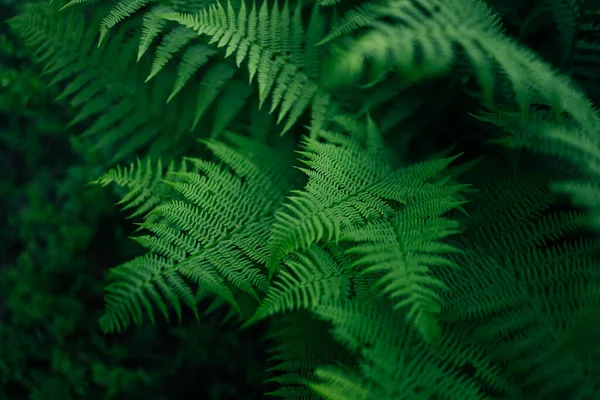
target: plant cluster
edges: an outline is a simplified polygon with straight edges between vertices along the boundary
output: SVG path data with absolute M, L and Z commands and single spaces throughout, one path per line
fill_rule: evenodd
M 75 112 L 69 125 L 81 131 L 77 144 L 103 161 L 106 171 L 91 183 L 118 186 L 122 205 L 139 224 L 134 239 L 146 252 L 110 270 L 100 327 L 106 332 L 120 332 L 134 324 L 219 310 L 243 331 L 259 323 L 268 325 L 271 348 L 273 395 L 289 399 L 596 399 L 600 394 L 600 268 L 600 115 L 594 104 L 598 103 L 599 13 L 593 1 L 573 0 L 490 1 L 474 0 L 298 0 L 163 0 L 55 0 L 50 5 L 32 7 L 10 21 L 10 25 L 34 51 L 33 57 Z

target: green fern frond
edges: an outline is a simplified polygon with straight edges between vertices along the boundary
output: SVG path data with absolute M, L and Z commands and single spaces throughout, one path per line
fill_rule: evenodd
M 439 324 L 439 315 L 441 311 L 441 298 L 438 292 L 449 289 L 444 283 L 431 274 L 430 268 L 455 268 L 459 266 L 445 255 L 459 251 L 457 248 L 442 242 L 447 236 L 459 233 L 458 222 L 446 219 L 439 216 L 459 205 L 450 193 L 445 197 L 403 207 L 391 221 L 378 221 L 369 223 L 364 226 L 348 230 L 343 236 L 342 240 L 362 243 L 350 248 L 347 252 L 361 256 L 352 266 L 363 268 L 363 274 L 380 274 L 377 284 L 395 303 L 395 309 L 408 307 L 407 317 L 424 338 L 426 342 L 439 346 L 441 335 Z
M 173 269 L 173 264 L 164 258 L 150 255 L 136 258 L 132 261 L 115 268 L 111 272 L 112 279 L 119 280 L 106 288 L 106 311 L 99 321 L 101 329 L 107 332 L 120 331 L 132 323 L 140 324 L 145 313 L 154 324 L 155 320 L 153 309 L 158 308 L 166 319 L 168 317 L 167 304 L 171 305 L 181 320 L 181 300 L 195 312 L 195 299 L 191 290 Z M 214 277 L 214 281 L 218 281 L 218 277 Z
M 317 132 L 324 123 L 329 111 L 325 106 L 332 102 L 328 94 L 319 87 L 318 77 L 321 49 L 313 46 L 320 40 L 323 28 L 323 17 L 315 10 L 312 15 L 305 35 L 302 23 L 301 3 L 292 11 L 287 2 L 282 9 L 275 2 L 271 9 L 265 1 L 258 9 L 254 2 L 249 13 L 243 0 L 237 12 L 229 1 L 225 8 L 219 3 L 210 5 L 194 15 L 176 13 L 164 15 L 165 19 L 172 20 L 192 29 L 200 35 L 205 35 L 210 38 L 210 42 L 220 48 L 225 48 L 225 58 L 235 54 L 237 66 L 247 59 L 250 83 L 257 75 L 260 105 L 270 96 L 272 100 L 270 113 L 279 108 L 278 123 L 287 117 L 283 132 L 289 130 L 296 122 L 307 108 L 311 107 Z
M 91 0 L 71 0 L 63 6 L 60 10 L 61 11 L 67 8 L 78 4 L 82 4 L 87 2 Z
M 575 89 L 567 77 L 559 74 L 534 52 L 519 45 L 502 34 L 497 18 L 488 7 L 478 0 L 453 0 L 441 2 L 434 0 L 420 0 L 414 1 L 390 0 L 377 7 L 382 16 L 395 22 L 387 23 L 379 19 L 370 23 L 363 34 L 341 46 L 332 59 L 332 71 L 326 75 L 332 83 L 342 78 L 349 80 L 340 84 L 355 83 L 369 64 L 372 69 L 384 72 L 393 69 L 406 79 L 413 82 L 445 75 L 450 71 L 457 57 L 456 47 L 460 48 L 473 68 L 473 72 L 482 91 L 487 105 L 493 106 L 498 69 L 510 84 L 511 100 L 518 105 L 521 111 L 525 111 L 536 99 L 541 98 L 557 113 L 566 112 L 579 124 L 586 125 L 594 124 L 595 114 L 589 101 L 579 90 Z
M 318 43 L 321 45 L 351 33 L 367 26 L 385 15 L 380 7 L 375 3 L 368 3 L 359 5 L 345 13 L 343 17 L 333 23 L 332 27 L 327 35 Z
M 590 180 L 591 181 L 578 182 L 574 181 L 555 183 L 552 187 L 559 192 L 568 193 L 571 197 L 573 203 L 578 206 L 582 206 L 587 208 L 591 211 L 588 217 L 589 226 L 594 228 L 600 232 L 600 184 Z
M 277 383 L 279 388 L 266 394 L 288 400 L 317 400 L 321 398 L 312 391 L 310 385 L 315 379 L 315 372 L 318 368 L 334 359 L 338 365 L 352 365 L 353 357 L 343 347 L 336 343 L 328 332 L 330 326 L 305 310 L 277 316 L 271 321 L 268 338 L 275 343 L 268 353 L 272 354 L 268 360 L 276 364 L 268 370 L 276 375 L 267 381 Z
M 357 141 L 350 138 L 327 134 L 328 143 L 323 143 L 316 139 L 305 138 L 303 142 L 304 150 L 300 153 L 306 158 L 302 161 L 310 168 L 300 168 L 308 175 L 309 179 L 304 191 L 293 191 L 294 195 L 285 206 L 288 210 L 277 213 L 271 241 L 272 256 L 269 265 L 270 274 L 274 273 L 280 260 L 287 254 L 298 249 L 305 249 L 322 239 L 339 241 L 343 230 L 376 219 L 393 215 L 393 203 L 408 204 L 434 198 L 445 192 L 449 195 L 458 188 L 446 188 L 427 182 L 452 162 L 453 158 L 425 162 L 403 169 L 394 169 L 387 160 L 380 157 L 377 149 L 366 149 Z
M 253 87 L 241 80 L 234 80 L 224 88 L 220 97 L 215 105 L 215 113 L 210 138 L 214 139 L 219 137 L 226 129 L 230 124 L 234 123 L 236 119 L 240 114 L 248 103 L 250 97 L 253 93 Z
M 146 79 L 146 83 L 157 74 L 171 58 L 175 52 L 177 52 L 191 41 L 196 36 L 193 31 L 184 27 L 177 27 L 163 37 L 161 44 L 157 48 L 151 71 Z
M 210 106 L 223 90 L 223 86 L 235 76 L 236 69 L 229 65 L 220 63 L 214 65 L 206 71 L 199 83 L 199 92 L 192 126 L 194 130 L 201 118 L 206 112 Z
M 127 218 L 133 218 L 145 214 L 162 202 L 170 198 L 174 194 L 170 186 L 165 183 L 163 179 L 168 177 L 172 174 L 178 172 L 187 172 L 187 166 L 185 162 L 182 162 L 180 167 L 176 168 L 174 161 L 170 163 L 166 171 L 164 171 L 161 160 L 154 164 L 149 157 L 144 162 L 138 159 L 136 163 L 132 163 L 127 167 L 118 166 L 110 170 L 94 181 L 89 183 L 102 186 L 107 186 L 114 183 L 128 190 L 117 204 L 123 204 L 123 210 L 134 209 L 134 212 Z
M 489 357 L 485 356 L 481 348 L 465 344 L 457 337 L 448 334 L 443 337 L 443 354 L 437 353 L 432 347 L 425 343 L 417 332 L 404 324 L 387 304 L 369 305 L 360 302 L 346 301 L 339 301 L 317 307 L 316 312 L 319 317 L 333 324 L 332 335 L 341 343 L 360 354 L 360 375 L 353 380 L 357 385 L 355 395 L 370 399 L 423 398 L 433 397 L 447 399 L 488 399 L 481 391 L 486 384 L 498 389 L 507 394 L 515 392 L 515 385 L 503 379 L 502 373 Z M 335 396 L 340 391 L 346 396 L 352 396 L 347 385 L 348 379 L 352 375 L 338 367 L 328 367 L 317 372 L 317 376 L 324 378 L 324 382 L 316 382 L 310 385 L 321 394 Z M 467 363 L 471 364 L 481 380 L 467 379 L 460 366 Z
M 111 163 L 118 161 L 145 147 L 151 157 L 160 153 L 181 151 L 181 144 L 176 140 L 192 126 L 194 114 L 187 98 L 195 90 L 191 89 L 166 108 L 164 104 L 172 80 L 166 79 L 148 86 L 143 83 L 144 70 L 149 67 L 145 58 L 139 63 L 135 64 L 135 45 L 132 40 L 126 38 L 126 25 L 119 30 L 98 49 L 93 45 L 98 27 L 98 20 L 87 21 L 82 13 L 70 9 L 59 13 L 49 9 L 37 9 L 26 12 L 11 21 L 11 27 L 24 38 L 27 46 L 35 49 L 33 60 L 45 66 L 45 74 L 52 77 L 50 84 L 63 86 L 60 99 L 70 99 L 71 105 L 79 109 L 71 122 L 71 126 L 88 120 L 79 138 L 92 151 L 103 151 L 111 156 Z M 163 136 L 163 132 L 168 132 L 173 136 Z
M 155 0 L 120 0 L 114 7 L 103 19 L 100 25 L 100 36 L 98 42 L 98 46 L 100 46 L 108 32 L 112 28 L 120 22 L 128 18 L 134 13 Z
M 589 208 L 591 212 L 590 225 L 597 228 L 600 211 L 600 204 L 599 197 L 595 194 L 600 188 L 597 182 L 600 178 L 600 138 L 597 134 L 600 130 L 600 119 L 595 112 L 590 114 L 592 120 L 585 124 L 579 124 L 576 120 L 569 118 L 557 119 L 545 112 L 535 111 L 522 115 L 509 109 L 490 113 L 483 113 L 477 117 L 484 121 L 490 122 L 502 128 L 508 135 L 500 139 L 492 141 L 513 148 L 525 148 L 547 155 L 562 159 L 579 169 L 580 174 L 563 183 L 556 183 L 554 187 L 562 191 L 571 190 L 575 201 Z
M 351 374 L 347 371 L 338 367 L 327 366 L 319 367 L 315 372 L 315 382 L 310 382 L 310 388 L 323 399 L 328 400 L 367 400 L 371 398 L 376 398 L 374 394 L 369 389 L 369 385 L 361 378 L 359 374 Z
M 125 328 L 131 321 L 139 323 L 141 317 L 138 311 L 142 304 L 148 309 L 146 293 L 153 295 L 152 289 L 156 285 L 167 285 L 164 289 L 185 297 L 187 305 L 193 308 L 196 304 L 189 301 L 189 282 L 222 296 L 239 310 L 233 291 L 243 291 L 258 300 L 258 291 L 267 291 L 267 279 L 257 266 L 263 265 L 268 261 L 267 240 L 275 209 L 281 204 L 288 189 L 283 183 L 288 181 L 282 176 L 282 166 L 290 161 L 286 154 L 266 158 L 269 148 L 261 144 L 230 135 L 232 145 L 209 141 L 207 145 L 224 165 L 196 159 L 188 159 L 198 172 L 174 172 L 169 175 L 175 178 L 166 181 L 179 195 L 182 199 L 163 201 L 149 213 L 149 218 L 141 225 L 149 234 L 136 238 L 137 242 L 148 249 L 149 254 L 133 263 L 117 268 L 119 280 L 109 286 L 108 308 L 101 324 L 109 330 Z M 141 278 L 125 284 L 134 269 L 148 272 Z M 177 286 L 171 287 L 161 281 L 166 276 L 177 280 Z M 174 305 L 175 297 L 169 293 L 169 302 Z
M 175 95 L 180 92 L 196 72 L 209 61 L 210 57 L 215 54 L 215 50 L 203 44 L 188 47 L 183 55 L 181 63 L 178 69 L 177 78 L 172 91 L 167 100 L 169 103 Z
M 501 184 L 502 190 L 489 192 L 488 197 L 500 196 L 495 204 L 514 203 L 492 218 L 479 218 L 472 224 L 467 224 L 467 231 L 456 244 L 464 251 L 450 256 L 462 268 L 455 270 L 438 270 L 437 275 L 451 290 L 442 292 L 443 304 L 443 319 L 454 322 L 456 334 L 471 338 L 474 342 L 492 350 L 490 356 L 504 364 L 509 376 L 522 382 L 523 396 L 556 395 L 582 399 L 594 397 L 594 382 L 582 370 L 582 356 L 560 350 L 570 335 L 577 334 L 570 322 L 598 300 L 599 285 L 597 240 L 589 239 L 565 242 L 565 237 L 585 226 L 586 219 L 578 212 L 551 212 L 553 197 L 547 194 L 548 180 L 539 174 L 515 176 Z M 522 190 L 524 184 L 533 182 L 532 195 Z M 471 208 L 487 202 L 484 196 L 472 203 Z M 476 221 L 487 221 L 487 227 Z
M 152 43 L 164 29 L 168 22 L 157 16 L 167 13 L 170 9 L 164 5 L 160 4 L 154 7 L 144 15 L 142 28 L 140 42 L 138 48 L 138 53 L 137 57 L 138 62 L 150 47 Z
M 275 314 L 302 308 L 310 309 L 323 302 L 334 299 L 349 297 L 350 281 L 349 277 L 344 274 L 345 270 L 343 265 L 338 264 L 325 250 L 314 245 L 304 253 L 298 253 L 292 258 L 285 261 L 285 266 L 277 275 L 277 280 L 273 282 L 256 313 L 246 324 L 250 324 Z

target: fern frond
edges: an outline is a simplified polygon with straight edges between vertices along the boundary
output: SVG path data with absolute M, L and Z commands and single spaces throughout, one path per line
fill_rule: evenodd
M 180 167 L 176 168 L 176 164 L 172 161 L 165 172 L 163 169 L 162 163 L 160 159 L 154 164 L 149 157 L 144 162 L 138 159 L 136 163 L 132 163 L 127 167 L 117 166 L 90 183 L 95 185 L 106 186 L 114 183 L 121 187 L 128 189 L 118 204 L 123 204 L 123 210 L 134 209 L 134 212 L 127 218 L 133 218 L 145 214 L 160 203 L 170 198 L 174 194 L 170 186 L 165 183 L 163 179 L 177 172 L 187 172 L 187 166 L 185 162 L 182 162 Z
M 430 267 L 458 268 L 457 264 L 444 255 L 460 250 L 441 241 L 451 234 L 459 233 L 458 222 L 446 219 L 439 216 L 459 205 L 450 193 L 447 197 L 438 198 L 426 202 L 407 205 L 399 211 L 391 221 L 378 221 L 369 223 L 364 226 L 348 230 L 343 236 L 343 240 L 362 243 L 350 248 L 348 253 L 361 255 L 353 266 L 362 268 L 364 274 L 374 273 L 381 274 L 376 286 L 383 286 L 383 293 L 389 295 L 394 302 L 396 309 L 408 307 L 407 317 L 427 342 L 439 346 L 441 335 L 439 324 L 439 315 L 441 311 L 441 298 L 438 292 L 449 289 L 444 283 L 431 274 Z
M 597 307 L 599 281 L 597 240 L 564 241 L 566 236 L 585 226 L 586 221 L 579 212 L 551 212 L 552 196 L 547 196 L 547 179 L 541 179 L 538 173 L 528 176 L 515 176 L 502 184 L 503 190 L 490 192 L 488 197 L 500 196 L 495 204 L 514 203 L 511 207 L 499 207 L 505 210 L 493 218 L 478 218 L 476 223 L 467 225 L 467 231 L 456 244 L 464 251 L 451 255 L 453 261 L 461 265 L 459 270 L 437 270 L 438 277 L 451 289 L 441 293 L 444 307 L 443 319 L 454 322 L 456 334 L 471 338 L 474 342 L 492 350 L 489 356 L 505 364 L 509 376 L 522 382 L 523 395 L 563 396 L 568 392 L 570 397 L 582 399 L 595 396 L 594 382 L 583 371 L 583 358 L 579 355 L 560 350 L 569 336 L 578 334 L 570 322 L 590 307 Z M 531 195 L 521 190 L 525 182 L 534 182 Z M 472 208 L 489 200 L 484 196 L 472 203 Z
M 310 385 L 315 379 L 315 372 L 318 368 L 334 359 L 338 365 L 352 365 L 353 361 L 352 357 L 343 347 L 336 343 L 328 332 L 329 325 L 303 310 L 303 311 L 286 314 L 273 318 L 268 337 L 275 345 L 268 351 L 273 355 L 268 359 L 275 364 L 269 371 L 277 374 L 267 382 L 277 383 L 279 388 L 266 394 L 288 400 L 317 400 L 321 398 L 312 391 Z
M 589 208 L 591 212 L 590 225 L 598 227 L 598 220 L 600 213 L 600 200 L 596 193 L 600 188 L 597 182 L 600 178 L 600 123 L 600 118 L 595 113 L 591 114 L 592 122 L 585 124 L 579 124 L 573 119 L 569 118 L 557 120 L 547 113 L 540 111 L 533 111 L 525 115 L 518 114 L 510 110 L 503 110 L 492 113 L 484 113 L 477 117 L 485 121 L 491 122 L 503 129 L 507 136 L 493 141 L 513 148 L 526 148 L 547 155 L 563 159 L 579 169 L 580 174 L 569 181 L 555 184 L 556 189 L 564 191 L 572 191 L 575 201 Z
M 359 5 L 345 13 L 342 18 L 334 22 L 329 32 L 318 44 L 321 45 L 343 36 L 347 35 L 362 28 L 367 26 L 385 15 L 376 3 L 368 3 Z
M 192 46 L 187 49 L 182 57 L 181 63 L 178 69 L 177 78 L 172 91 L 166 102 L 170 102 L 175 95 L 179 93 L 196 72 L 209 61 L 210 57 L 215 54 L 215 51 L 211 48 L 205 45 L 200 44 Z
M 210 136 L 213 139 L 218 138 L 220 134 L 224 132 L 227 127 L 234 122 L 247 104 L 251 95 L 253 94 L 253 87 L 249 85 L 241 80 L 234 80 L 224 88 L 220 97 L 215 106 L 215 113 L 213 121 L 213 125 Z
M 307 108 L 311 107 L 316 131 L 320 130 L 330 111 L 324 106 L 332 103 L 331 97 L 319 86 L 317 78 L 320 70 L 318 65 L 322 49 L 313 46 L 321 39 L 323 27 L 323 17 L 315 10 L 312 15 L 305 36 L 302 22 L 301 3 L 292 12 L 287 1 L 281 11 L 276 2 L 271 9 L 265 1 L 258 10 L 255 2 L 249 12 L 244 1 L 236 12 L 229 1 L 225 8 L 219 3 L 210 5 L 194 15 L 175 13 L 164 15 L 165 19 L 172 20 L 192 29 L 200 35 L 208 36 L 212 44 L 225 49 L 225 57 L 235 54 L 237 66 L 247 60 L 250 83 L 257 75 L 260 105 L 270 96 L 272 100 L 270 113 L 279 108 L 278 123 L 287 117 L 283 132 L 289 130 L 297 121 Z
M 305 249 L 322 239 L 338 241 L 343 230 L 382 217 L 389 217 L 394 213 L 393 203 L 406 204 L 415 203 L 438 196 L 444 192 L 450 193 L 456 192 L 457 188 L 446 188 L 427 182 L 452 162 L 453 158 L 426 162 L 404 169 L 394 169 L 386 160 L 379 157 L 377 149 L 365 149 L 357 140 L 328 134 L 329 142 L 323 143 L 316 139 L 307 138 L 302 141 L 305 150 L 300 153 L 305 157 L 304 163 L 310 168 L 302 170 L 308 175 L 309 179 L 304 191 L 293 191 L 294 195 L 286 205 L 287 210 L 277 213 L 271 241 L 272 256 L 269 265 L 271 274 L 275 271 L 280 260 L 287 254 L 298 249 Z
M 341 343 L 360 354 L 360 375 L 355 377 L 356 386 L 352 388 L 347 385 L 349 374 L 338 367 L 328 367 L 317 372 L 317 376 L 325 378 L 325 382 L 315 382 L 310 386 L 326 396 L 334 395 L 340 391 L 350 398 L 385 399 L 400 398 L 427 398 L 434 397 L 446 399 L 484 399 L 489 398 L 482 393 L 482 387 L 486 384 L 501 390 L 506 394 L 515 392 L 515 385 L 503 379 L 501 372 L 489 357 L 482 355 L 482 349 L 461 343 L 458 336 L 445 335 L 443 339 L 444 350 L 443 354 L 437 353 L 423 341 L 417 332 L 404 324 L 387 304 L 369 305 L 360 302 L 346 301 L 338 301 L 327 305 L 317 306 L 316 315 L 333 324 L 332 335 Z M 481 380 L 467 379 L 460 366 L 469 362 L 475 369 L 477 375 Z M 353 396 L 351 390 L 356 390 Z
M 112 28 L 120 22 L 131 16 L 134 13 L 155 0 L 120 0 L 114 7 L 103 19 L 100 25 L 100 34 L 98 42 L 98 46 L 100 46 L 108 32 Z
M 359 79 L 368 64 L 373 69 L 384 72 L 393 68 L 407 80 L 415 82 L 447 74 L 451 69 L 457 56 L 456 46 L 460 48 L 473 68 L 473 72 L 482 91 L 487 105 L 493 106 L 498 69 L 508 82 L 512 93 L 510 100 L 518 105 L 521 111 L 525 111 L 539 97 L 557 113 L 565 112 L 580 124 L 597 126 L 593 109 L 590 102 L 579 90 L 575 89 L 567 77 L 559 74 L 532 51 L 515 43 L 502 34 L 497 17 L 493 15 L 491 10 L 479 0 L 453 0 L 441 2 L 434 0 L 419 0 L 415 1 L 389 0 L 378 6 L 373 6 L 387 19 L 392 19 L 392 23 L 383 22 L 381 18 L 368 24 L 368 29 L 355 40 L 348 40 L 332 58 L 332 70 L 327 76 L 332 83 L 341 78 L 349 80 L 339 84 L 354 83 Z
M 126 38 L 126 25 L 119 30 L 98 49 L 93 45 L 98 27 L 98 20 L 87 21 L 82 13 L 69 10 L 57 13 L 50 9 L 37 9 L 26 12 L 11 21 L 11 27 L 23 37 L 28 47 L 35 48 L 34 61 L 44 65 L 46 74 L 53 78 L 50 84 L 64 86 L 59 98 L 70 99 L 71 105 L 77 107 L 78 111 L 70 125 L 74 125 L 87 120 L 86 126 L 79 138 L 91 151 L 104 151 L 112 157 L 111 162 L 116 162 L 144 147 L 149 151 L 148 155 L 156 157 L 157 153 L 182 151 L 181 145 L 174 137 L 178 138 L 192 126 L 194 115 L 187 98 L 193 92 L 192 88 L 166 108 L 164 104 L 171 82 L 167 79 L 148 85 L 143 84 L 144 70 L 148 67 L 146 58 L 135 64 L 135 45 L 132 40 Z M 163 132 L 168 132 L 173 136 L 163 136 Z
M 177 27 L 163 37 L 161 44 L 157 48 L 151 71 L 146 79 L 146 83 L 157 74 L 171 58 L 175 52 L 177 52 L 192 40 L 196 36 L 194 32 L 189 29 L 182 27 Z
M 85 3 L 89 1 L 90 0 L 71 0 L 63 6 L 60 10 L 61 11 L 69 7 L 79 4 Z
M 277 274 L 277 279 L 270 287 L 265 298 L 253 317 L 246 324 L 250 324 L 275 314 L 302 308 L 310 309 L 321 303 L 329 300 L 349 297 L 350 278 L 344 274 L 345 270 L 343 265 L 338 264 L 323 248 L 313 246 L 304 253 L 298 253 L 292 258 L 285 262 L 285 267 Z
M 222 296 L 239 310 L 234 294 L 238 291 L 244 292 L 258 300 L 258 291 L 267 291 L 267 279 L 257 266 L 264 265 L 268 261 L 267 239 L 275 210 L 283 200 L 288 187 L 282 184 L 287 181 L 280 168 L 289 161 L 286 154 L 265 158 L 270 148 L 255 142 L 231 136 L 232 145 L 210 141 L 206 144 L 224 164 L 224 166 L 197 159 L 188 159 L 198 172 L 173 172 L 168 183 L 182 199 L 163 201 L 149 213 L 149 217 L 161 217 L 148 219 L 141 225 L 149 234 L 135 238 L 137 242 L 148 249 L 149 254 L 132 264 L 117 268 L 119 280 L 108 287 L 108 307 L 102 323 L 108 330 L 125 327 L 132 321 L 139 324 L 140 316 L 136 310 L 148 301 L 143 291 L 156 285 L 162 285 L 160 280 L 166 275 L 182 283 L 174 287 L 165 288 L 182 297 L 190 289 L 188 282 Z M 135 268 L 153 272 L 144 275 L 144 280 L 136 280 L 127 285 L 123 283 Z M 194 308 L 196 304 L 186 300 L 187 305 Z M 163 260 L 158 266 L 155 260 Z
M 151 10 L 144 15 L 141 36 L 138 51 L 137 60 L 139 61 L 148 49 L 149 49 L 151 44 L 163 30 L 167 24 L 167 21 L 157 16 L 167 13 L 170 9 L 162 4 L 159 4 L 151 9 Z

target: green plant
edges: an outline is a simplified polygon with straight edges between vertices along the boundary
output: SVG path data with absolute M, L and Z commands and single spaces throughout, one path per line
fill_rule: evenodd
M 532 1 L 528 15 L 516 2 L 502 2 L 507 27 L 493 11 L 498 2 L 439 0 L 320 1 L 315 3 L 279 1 L 243 2 L 121 0 L 114 2 L 76 0 L 29 11 L 11 20 L 11 25 L 36 51 L 36 56 L 80 113 L 74 121 L 86 125 L 84 136 L 97 135 L 96 149 L 109 154 L 108 163 L 138 155 L 146 160 L 111 169 L 93 183 L 123 186 L 123 201 L 136 217 L 145 214 L 136 240 L 148 253 L 112 269 L 100 326 L 109 333 L 148 319 L 156 324 L 156 310 L 168 318 L 172 308 L 180 320 L 186 305 L 198 318 L 207 298 L 214 299 L 208 310 L 223 309 L 246 329 L 259 322 L 270 324 L 278 389 L 270 393 L 285 398 L 370 399 L 596 398 L 600 389 L 598 308 L 600 299 L 598 232 L 600 203 L 600 119 L 592 96 L 577 87 L 591 80 L 593 70 L 578 63 L 595 63 L 593 33 L 594 5 L 575 1 Z M 195 149 L 193 138 L 182 133 L 189 128 L 202 137 L 199 158 L 178 157 Z M 535 35 L 552 32 L 556 51 L 541 45 Z M 555 22 L 549 26 L 542 19 L 552 14 Z M 170 163 L 153 162 L 158 154 Z

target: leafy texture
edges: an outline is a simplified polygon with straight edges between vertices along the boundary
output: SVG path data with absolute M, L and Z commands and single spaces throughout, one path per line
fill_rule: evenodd
M 329 142 L 325 143 L 315 139 L 307 139 L 302 143 L 305 149 L 301 154 L 306 158 L 302 162 L 311 168 L 302 170 L 308 175 L 309 180 L 304 191 L 296 191 L 286 206 L 287 210 L 278 213 L 272 236 L 270 268 L 273 272 L 281 258 L 291 251 L 307 248 L 321 239 L 338 241 L 343 230 L 375 219 L 390 217 L 394 212 L 394 204 L 406 205 L 419 202 L 439 196 L 449 197 L 460 188 L 454 187 L 444 187 L 428 181 L 451 163 L 452 158 L 438 161 L 426 162 L 407 168 L 395 168 L 379 155 L 380 147 L 364 148 L 360 143 L 334 134 L 328 135 Z
M 304 34 L 301 3 L 292 12 L 287 1 L 282 9 L 275 2 L 271 9 L 266 1 L 258 8 L 255 2 L 249 9 L 243 0 L 239 9 L 235 10 L 229 1 L 225 7 L 219 3 L 208 6 L 194 16 L 180 13 L 164 16 L 168 19 L 176 21 L 202 35 L 210 37 L 210 43 L 215 43 L 219 47 L 226 48 L 225 57 L 235 54 L 235 59 L 238 66 L 247 60 L 250 82 L 257 75 L 260 105 L 270 96 L 272 97 L 271 112 L 279 108 L 278 123 L 287 117 L 283 132 L 289 130 L 307 108 L 312 107 L 313 129 L 318 132 L 325 121 L 331 99 L 318 85 L 318 61 L 323 51 L 314 45 L 320 41 L 324 22 L 315 8 L 310 20 L 308 28 Z
M 184 321 L 184 306 L 197 315 L 225 307 L 223 321 L 234 321 L 241 330 L 266 323 L 273 368 L 266 393 L 285 399 L 491 399 L 590 400 L 600 398 L 600 354 L 598 321 L 600 306 L 600 243 L 595 228 L 600 227 L 600 120 L 598 110 L 599 13 L 590 0 L 489 0 L 255 1 L 169 0 L 59 1 L 48 8 L 33 7 L 9 22 L 32 49 L 34 57 L 77 113 L 71 126 L 94 140 L 73 144 L 87 150 L 91 147 L 115 160 L 132 158 L 99 176 L 93 184 L 121 186 L 122 204 L 136 216 L 145 216 L 136 240 L 147 253 L 112 269 L 101 326 L 107 333 L 173 312 Z M 204 137 L 197 149 L 190 135 Z
M 239 309 L 233 293 L 240 290 L 258 299 L 258 291 L 266 290 L 267 279 L 256 264 L 267 261 L 265 237 L 269 230 L 272 219 L 272 209 L 280 204 L 286 192 L 285 176 L 279 173 L 286 157 L 268 157 L 268 148 L 238 137 L 232 137 L 233 147 L 211 141 L 207 145 L 227 167 L 197 159 L 188 159 L 200 172 L 179 172 L 170 174 L 176 178 L 168 182 L 183 198 L 161 203 L 151 211 L 150 216 L 156 215 L 161 219 L 147 221 L 142 226 L 149 233 L 134 239 L 151 252 L 112 270 L 111 275 L 116 281 L 108 287 L 106 314 L 101 319 L 101 325 L 105 331 L 120 330 L 132 321 L 139 322 L 144 312 L 153 320 L 153 304 L 166 316 L 166 303 L 171 304 L 179 316 L 181 312 L 180 301 L 196 311 L 196 303 L 190 282 L 221 296 Z
M 80 140 L 86 140 L 92 150 L 109 151 L 112 155 L 109 161 L 116 162 L 142 148 L 155 155 L 173 148 L 173 141 L 167 139 L 162 133 L 169 132 L 177 137 L 187 133 L 187 129 L 192 123 L 193 114 L 186 111 L 186 96 L 181 96 L 172 107 L 181 111 L 175 114 L 164 108 L 164 102 L 169 81 L 163 81 L 151 86 L 143 84 L 144 64 L 134 64 L 134 42 L 128 40 L 123 29 L 97 48 L 91 45 L 98 31 L 97 20 L 88 25 L 82 15 L 75 12 L 61 13 L 58 18 L 52 10 L 41 10 L 21 15 L 11 20 L 11 24 L 26 41 L 28 45 L 36 49 L 34 59 L 45 67 L 44 73 L 53 77 L 50 84 L 64 84 L 58 99 L 69 99 L 69 104 L 78 110 L 70 125 L 85 123 Z
M 132 163 L 127 167 L 122 168 L 119 166 L 109 171 L 91 183 L 103 186 L 107 186 L 114 183 L 127 190 L 118 204 L 123 204 L 123 210 L 135 209 L 130 218 L 144 215 L 161 202 L 172 197 L 173 193 L 172 187 L 166 183 L 163 179 L 165 175 L 169 178 L 175 171 L 182 173 L 186 172 L 186 162 L 182 163 L 180 168 L 176 170 L 174 162 L 170 163 L 166 172 L 163 169 L 161 160 L 159 159 L 155 166 L 149 158 L 144 161 L 138 159 L 136 164 Z

